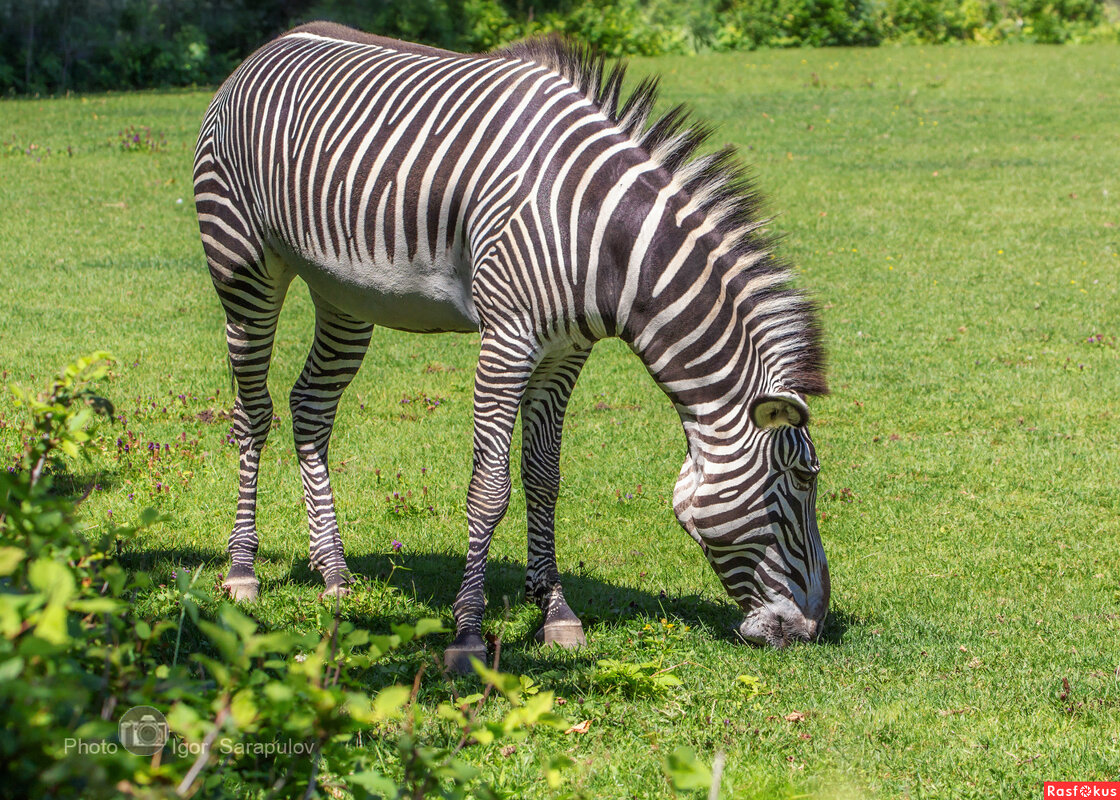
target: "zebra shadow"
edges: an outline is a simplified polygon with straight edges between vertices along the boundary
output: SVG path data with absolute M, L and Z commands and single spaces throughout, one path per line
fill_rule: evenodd
M 724 594 L 714 577 L 711 592 L 677 593 L 609 583 L 583 573 L 561 572 L 561 579 L 566 599 L 583 623 L 589 636 L 602 629 L 630 620 L 671 618 L 705 629 L 713 639 L 742 643 L 736 631 L 743 615 Z M 410 595 L 418 606 L 439 611 L 448 616 L 458 590 L 465 565 L 465 556 L 450 553 L 431 552 L 392 556 L 386 554 L 348 555 L 347 562 L 358 580 L 387 582 Z M 487 617 L 500 616 L 502 609 L 528 605 L 524 592 L 525 564 L 516 560 L 500 556 L 488 562 L 486 579 Z M 818 644 L 839 646 L 854 620 L 841 610 L 833 609 Z M 322 579 L 302 560 L 278 581 L 321 586 Z M 510 643 L 531 644 L 528 635 Z
M 735 631 L 742 617 L 713 578 L 712 589 L 696 593 L 676 593 L 610 583 L 585 574 L 569 572 L 560 574 L 567 600 L 581 619 L 591 642 L 627 621 L 670 619 L 701 629 L 706 638 L 754 648 L 741 642 Z M 465 565 L 464 556 L 447 552 L 397 554 L 348 555 L 349 566 L 358 580 L 355 593 L 361 593 L 363 584 L 378 582 L 394 587 L 406 601 L 380 611 L 361 603 L 344 602 L 340 608 L 343 618 L 370 631 L 388 631 L 393 624 L 413 622 L 421 616 L 449 617 Z M 584 650 L 569 651 L 538 647 L 532 638 L 538 612 L 524 599 L 524 562 L 500 556 L 489 561 L 486 585 L 488 630 L 502 630 L 501 617 L 509 613 L 523 623 L 508 627 L 522 632 L 503 638 L 502 662 L 508 669 L 562 674 L 590 665 L 596 659 Z M 207 572 L 224 572 L 229 560 L 223 548 L 180 547 L 150 548 L 132 546 L 119 556 L 125 569 L 149 571 L 157 582 L 178 568 L 194 569 L 200 566 Z M 261 598 L 283 592 L 286 587 L 301 587 L 300 592 L 322 589 L 322 577 L 309 567 L 306 556 L 261 548 L 257 563 L 269 562 L 282 568 L 268 577 L 262 575 Z M 834 606 L 817 646 L 840 646 L 849 628 L 866 624 Z M 188 636 L 184 644 L 187 652 L 206 645 L 200 637 Z M 426 647 L 441 650 L 446 643 L 437 636 L 427 641 Z M 210 593 L 219 601 L 222 592 L 215 581 Z M 255 617 L 252 605 L 243 609 Z

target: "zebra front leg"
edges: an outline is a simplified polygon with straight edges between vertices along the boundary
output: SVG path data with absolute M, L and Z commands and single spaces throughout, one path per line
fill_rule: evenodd
M 554 644 L 566 648 L 584 646 L 586 642 L 582 624 L 566 602 L 562 588 L 555 553 L 555 507 L 558 497 L 560 478 L 559 466 L 564 413 L 580 371 L 591 351 L 583 350 L 544 359 L 532 376 L 521 407 L 523 440 L 522 453 L 522 480 L 527 501 L 528 551 L 525 595 L 543 610 L 543 624 L 534 637 L 546 646 Z
M 509 453 L 512 434 L 522 394 L 535 365 L 535 355 L 525 342 L 502 336 L 490 329 L 484 336 L 475 378 L 474 401 L 473 467 L 467 500 L 469 540 L 463 580 L 453 608 L 456 625 L 456 638 L 444 653 L 444 665 L 453 672 L 471 671 L 471 656 L 485 661 L 487 651 L 482 636 L 482 618 L 485 604 L 484 589 L 486 562 L 493 531 L 505 514 L 510 496 Z
M 316 299 L 316 319 L 315 338 L 303 370 L 290 395 L 295 445 L 299 461 L 310 530 L 310 565 L 322 574 L 326 585 L 322 595 L 333 596 L 346 593 L 349 576 L 336 517 L 329 477 L 328 452 L 333 423 L 341 396 L 358 371 L 370 340 L 373 326 L 354 319 Z

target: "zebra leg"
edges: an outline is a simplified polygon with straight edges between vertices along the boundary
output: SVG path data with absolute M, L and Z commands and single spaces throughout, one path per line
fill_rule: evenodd
M 227 314 L 226 334 L 229 356 L 237 391 L 233 412 L 233 431 L 239 447 L 239 486 L 236 516 L 228 541 L 231 564 L 222 586 L 235 601 L 253 601 L 258 594 L 259 584 L 253 566 L 258 547 L 255 517 L 260 456 L 273 421 L 273 405 L 267 386 L 267 380 L 276 326 L 288 283 L 283 277 L 271 276 L 265 268 L 263 255 L 255 263 L 233 264 L 230 259 L 231 248 L 221 250 L 211 245 L 204 234 L 203 239 L 215 287 Z
M 333 423 L 341 395 L 357 373 L 371 338 L 373 326 L 355 319 L 316 299 L 316 324 L 314 341 L 302 372 L 290 394 L 294 440 L 299 461 L 310 530 L 310 563 L 323 576 L 326 587 L 323 594 L 329 596 L 345 594 L 349 577 L 338 527 L 329 479 L 328 452 Z
M 226 334 L 230 364 L 237 389 L 233 412 L 233 430 L 239 446 L 239 492 L 235 521 L 228 542 L 231 565 L 222 587 L 237 601 L 256 599 L 259 586 L 253 567 L 258 545 L 255 517 L 260 456 L 273 420 L 273 404 L 266 384 L 278 318 L 292 275 L 280 260 L 267 256 L 251 214 L 229 188 L 231 183 L 224 169 L 214 160 L 210 138 L 200 144 L 195 166 L 195 198 L 202 243 L 212 281 L 227 316 Z
M 255 518 L 260 457 L 273 421 L 273 405 L 267 386 L 267 379 L 275 331 L 284 292 L 269 292 L 261 285 L 256 299 L 261 316 L 251 321 L 228 311 L 226 330 L 230 361 L 237 387 L 237 393 L 233 413 L 233 431 L 239 447 L 239 485 L 236 517 L 228 541 L 231 564 L 222 586 L 235 601 L 254 601 L 260 586 L 253 567 L 258 547 L 258 538 Z
M 471 669 L 470 657 L 486 659 L 486 646 L 482 638 L 482 618 L 485 604 L 484 585 L 487 555 L 493 532 L 507 510 L 511 489 L 509 469 L 509 453 L 512 434 L 522 396 L 536 361 L 535 351 L 523 341 L 505 338 L 491 330 L 484 335 L 475 379 L 474 408 L 473 468 L 467 498 L 469 541 L 463 580 L 453 607 L 457 633 L 452 645 L 445 650 L 444 663 L 449 670 L 468 673 Z
M 555 509 L 560 483 L 559 464 L 564 413 L 576 381 L 590 351 L 582 350 L 543 360 L 533 374 L 521 407 L 523 440 L 522 451 L 522 480 L 526 496 L 528 529 L 528 553 L 526 577 L 526 597 L 540 605 L 544 615 L 543 623 L 535 638 L 546 645 L 556 644 L 562 647 L 577 647 L 587 644 L 582 625 L 565 601 L 555 555 Z

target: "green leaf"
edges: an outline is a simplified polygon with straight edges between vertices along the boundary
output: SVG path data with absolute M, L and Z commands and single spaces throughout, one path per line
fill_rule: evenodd
M 181 598 L 180 602 L 187 614 L 191 619 L 193 623 L 197 625 L 199 618 L 199 610 L 195 601 L 190 596 L 185 596 Z
M 376 658 L 395 649 L 400 645 L 401 641 L 399 636 L 377 635 L 370 636 L 370 644 L 371 656 Z
M 202 664 L 213 677 L 220 686 L 228 686 L 230 683 L 230 670 L 221 662 L 203 655 L 197 653 L 192 655 L 193 659 Z
M 554 697 L 552 691 L 547 691 L 529 697 L 521 709 L 526 724 L 534 724 L 544 715 L 551 711 L 553 706 Z
M 109 597 L 94 597 L 92 598 L 76 600 L 70 603 L 70 608 L 75 611 L 85 614 L 98 613 L 105 613 L 114 614 L 124 611 L 125 605 L 119 601 Z
M 137 620 L 134 627 L 137 637 L 142 640 L 146 640 L 150 638 L 152 634 L 151 626 L 144 620 Z
M 377 772 L 372 770 L 351 775 L 346 778 L 349 783 L 360 787 L 373 794 L 385 797 L 397 797 L 400 793 L 400 789 L 393 781 Z
M 437 707 L 436 714 L 438 718 L 447 720 L 461 727 L 466 724 L 466 717 L 459 709 L 448 703 L 442 703 Z
M 674 788 L 679 791 L 685 791 L 709 788 L 711 783 L 711 773 L 707 766 L 697 760 L 695 752 L 690 748 L 681 746 L 677 748 L 665 758 L 665 771 Z
M 475 671 L 485 683 L 491 684 L 508 699 L 515 704 L 520 701 L 521 683 L 518 676 L 499 672 L 489 668 L 476 658 L 472 657 L 471 662 Z
M 74 593 L 76 586 L 74 575 L 68 567 L 51 559 L 43 557 L 36 560 L 30 567 L 28 574 L 29 581 L 34 588 L 46 594 L 48 604 L 65 604 Z
M 476 692 L 471 694 L 460 697 L 456 704 L 457 706 L 461 708 L 465 706 L 473 704 L 479 701 L 483 698 L 483 694 L 480 692 Z
M 453 759 L 447 766 L 447 771 L 454 780 L 462 785 L 475 779 L 480 773 L 478 769 L 459 759 Z
M 443 633 L 448 632 L 441 620 L 430 618 L 422 618 L 416 622 L 414 636 L 417 638 L 435 633 Z
M 14 638 L 22 627 L 22 609 L 29 597 L 0 593 L 0 632 L 7 638 Z
M 25 662 L 23 658 L 17 655 L 6 660 L 0 663 L 0 682 L 6 683 L 14 680 L 18 678 L 22 672 Z
M 246 655 L 253 657 L 266 653 L 290 654 L 301 642 L 301 637 L 293 633 L 284 631 L 276 631 L 258 636 L 253 636 L 247 643 L 245 649 Z
M 554 790 L 559 788 L 563 782 L 563 773 L 570 771 L 576 767 L 575 760 L 564 754 L 558 754 L 551 757 L 545 766 L 545 774 L 546 780 L 550 788 Z
M 6 576 L 11 575 L 15 571 L 26 556 L 26 552 L 22 548 L 14 547 L 0 547 L 0 576 Z
M 35 635 L 55 645 L 65 645 L 70 639 L 67 629 L 67 614 L 65 606 L 57 604 L 50 604 L 40 613 L 38 623 L 35 628 Z
M 243 689 L 234 695 L 230 707 L 231 713 L 235 722 L 240 729 L 245 730 L 250 729 L 258 716 L 258 710 L 251 689 Z
M 400 716 L 404 705 L 411 697 L 411 688 L 401 685 L 394 685 L 381 690 L 376 696 L 373 703 L 373 711 L 380 719 L 387 719 Z
M 111 564 L 104 569 L 102 574 L 110 588 L 110 592 L 114 597 L 118 597 L 123 590 L 128 580 L 128 575 L 119 565 Z M 141 576 L 147 577 L 147 573 L 139 572 L 132 577 L 135 582 Z
M 271 681 L 265 685 L 263 690 L 266 697 L 274 703 L 279 704 L 283 704 L 291 701 L 295 694 L 292 688 L 280 681 Z
M 223 603 L 219 610 L 218 615 L 224 624 L 235 632 L 242 640 L 248 640 L 257 630 L 258 624 L 230 603 Z
M 479 744 L 485 747 L 493 743 L 499 734 L 503 732 L 500 725 L 490 723 L 485 726 L 473 728 L 470 733 L 472 738 Z
M 198 627 L 218 649 L 224 660 L 232 662 L 240 661 L 240 643 L 234 634 L 215 624 L 205 620 L 198 621 Z
M 399 642 L 402 644 L 409 642 L 415 635 L 415 628 L 410 625 L 401 623 L 403 624 L 392 624 L 390 627 L 394 634 L 399 638 Z

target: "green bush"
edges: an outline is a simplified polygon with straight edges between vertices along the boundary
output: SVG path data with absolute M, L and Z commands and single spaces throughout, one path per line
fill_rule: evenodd
M 871 45 L 879 43 L 882 37 L 871 8 L 858 0 L 778 0 L 772 3 L 765 0 L 742 0 L 731 5 L 724 17 L 725 22 L 716 34 L 713 46 L 720 50 L 756 49 L 762 47 Z
M 387 36 L 460 51 L 485 51 L 535 33 L 561 32 L 596 46 L 609 55 L 650 55 L 775 47 L 872 45 L 887 42 L 920 43 L 1025 41 L 1051 43 L 1120 39 L 1118 11 L 1103 0 L 681 0 L 491 0 L 293 0 L 278 5 L 251 0 L 89 0 L 62 4 L 58 13 L 45 13 L 42 3 L 0 2 L 0 92 L 19 93 L 98 90 L 219 83 L 255 47 L 296 24 L 316 19 L 328 19 Z
M 209 619 L 202 609 L 216 604 L 196 583 L 200 572 L 176 574 L 169 614 L 152 620 L 137 616 L 135 597 L 154 588 L 146 573 L 127 570 L 117 558 L 121 543 L 160 521 L 149 510 L 138 529 L 106 525 L 94 539 L 83 533 L 72 501 L 57 491 L 75 461 L 96 448 L 98 423 L 112 416 L 112 406 L 92 388 L 110 374 L 108 354 L 97 353 L 72 365 L 40 396 L 16 388 L 16 399 L 32 416 L 26 449 L 17 464 L 0 474 L 0 706 L 6 710 L 0 746 L 10 785 L 33 797 L 172 797 L 203 791 L 205 796 L 310 796 L 314 784 L 357 797 L 494 796 L 486 779 L 458 755 L 466 746 L 487 747 L 524 737 L 533 726 L 567 726 L 552 713 L 553 695 L 527 679 L 475 665 L 486 686 L 481 692 L 461 697 L 450 683 L 450 699 L 430 707 L 417 701 L 420 673 L 411 686 L 385 685 L 377 665 L 397 649 L 443 628 L 436 619 L 394 626 L 391 634 L 375 635 L 341 619 L 337 609 L 321 608 L 318 633 L 300 635 L 285 631 L 260 631 L 258 623 L 231 604 L 221 603 Z M 127 709 L 146 705 L 166 714 L 171 744 L 145 758 L 128 751 L 118 737 L 118 721 Z M 544 766 L 551 783 L 571 761 L 560 755 Z M 185 659 L 180 650 L 186 625 L 200 646 Z

